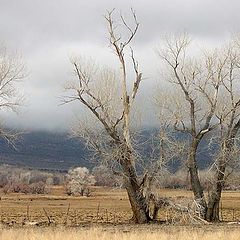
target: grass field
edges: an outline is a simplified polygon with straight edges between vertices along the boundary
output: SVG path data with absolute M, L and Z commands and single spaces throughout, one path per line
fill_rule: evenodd
M 37 221 L 46 226 L 50 221 L 52 225 L 58 224 L 68 226 L 75 226 L 84 224 L 103 223 L 123 224 L 128 222 L 131 217 L 131 211 L 125 190 L 121 189 L 100 188 L 98 187 L 93 188 L 92 196 L 87 198 L 85 197 L 70 197 L 65 194 L 63 187 L 54 187 L 50 195 L 36 195 L 14 194 L 9 194 L 5 195 L 1 192 L 0 211 L 1 222 L 10 225 L 20 225 L 26 221 Z M 223 221 L 240 221 L 240 192 L 233 191 L 223 192 L 221 217 Z M 160 190 L 161 196 L 172 198 L 175 202 L 180 202 L 193 199 L 191 191 L 162 189 L 164 190 Z M 173 213 L 163 209 L 159 213 L 159 220 L 170 222 Z
M 110 240 L 108 239 L 115 240 L 153 240 L 157 239 L 166 240 L 225 240 L 227 239 L 232 240 L 239 240 L 240 236 L 240 229 L 234 228 L 218 227 L 204 228 L 183 227 L 169 226 L 154 228 L 153 229 L 149 226 L 144 226 L 133 230 L 113 228 L 93 228 L 89 229 L 75 228 L 38 228 L 4 229 L 0 229 L 0 239 L 5 240 L 65 240 Z
M 75 240 L 79 239 L 84 240 L 105 240 L 109 239 L 116 240 L 125 240 L 129 239 L 136 240 L 151 240 L 155 239 L 168 240 L 195 240 L 199 239 L 204 240 L 223 240 L 227 239 L 240 240 L 240 229 L 238 224 L 229 224 L 225 222 L 220 224 L 200 225 L 193 225 L 181 223 L 169 224 L 174 214 L 166 209 L 159 210 L 159 220 L 164 221 L 164 224 L 158 223 L 154 223 L 146 225 L 135 225 L 130 223 L 131 211 L 126 192 L 122 189 L 116 189 L 93 187 L 92 197 L 70 197 L 65 194 L 63 187 L 54 187 L 50 195 L 36 195 L 10 194 L 4 195 L 0 190 L 0 214 L 1 218 L 0 229 L 0 240 L 7 240 Z M 225 221 L 240 221 L 240 192 L 223 192 L 221 217 Z M 163 197 L 168 197 L 177 202 L 182 202 L 191 201 L 192 197 L 192 192 L 181 190 L 171 190 L 163 189 L 159 191 Z M 39 227 L 26 225 L 26 223 L 39 222 Z

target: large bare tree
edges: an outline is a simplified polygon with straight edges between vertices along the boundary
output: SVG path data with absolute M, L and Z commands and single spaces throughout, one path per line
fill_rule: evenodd
M 222 190 L 227 179 L 227 178 L 239 164 L 239 146 L 238 135 L 240 127 L 240 96 L 239 92 L 240 82 L 240 61 L 239 40 L 234 38 L 231 42 L 216 54 L 223 56 L 224 60 L 222 67 L 222 73 L 223 77 L 221 83 L 221 94 L 219 100 L 219 104 L 215 114 L 219 124 L 218 130 L 215 138 L 219 147 L 219 151 L 217 152 L 215 161 L 211 169 L 213 172 L 213 178 L 211 183 L 212 187 L 208 202 L 208 206 L 206 214 L 206 219 L 210 221 L 219 221 L 219 207 Z
M 188 143 L 186 159 L 186 163 L 190 176 L 191 185 L 198 211 L 201 217 L 209 221 L 219 221 L 219 203 L 226 176 L 226 169 L 227 165 L 233 158 L 231 153 L 234 147 L 234 141 L 239 128 L 238 116 L 239 100 L 236 95 L 236 88 L 234 88 L 233 81 L 236 81 L 239 64 L 238 59 L 239 57 L 235 46 L 231 45 L 226 49 L 216 50 L 210 53 L 206 51 L 201 55 L 196 58 L 189 57 L 187 50 L 190 44 L 190 39 L 185 35 L 180 36 L 167 39 L 165 48 L 158 52 L 160 56 L 166 64 L 168 74 L 167 76 L 171 83 L 176 86 L 174 98 L 169 97 L 168 104 L 162 105 L 172 117 L 172 125 L 174 129 L 186 135 L 185 139 Z M 197 157 L 200 144 L 207 134 L 214 131 L 219 134 L 218 143 L 220 147 L 214 163 L 214 180 L 211 185 L 211 190 L 207 201 L 199 178 Z
M 87 108 L 95 118 L 96 124 L 100 124 L 99 128 L 93 126 L 75 131 L 75 136 L 81 134 L 92 148 L 97 152 L 100 159 L 107 161 L 114 162 L 112 166 L 117 165 L 117 168 L 111 167 L 115 174 L 120 174 L 124 179 L 124 185 L 127 191 L 133 214 L 133 220 L 137 223 L 147 223 L 150 219 L 149 212 L 149 208 L 145 197 L 141 190 L 140 182 L 136 172 L 135 163 L 138 158 L 133 146 L 131 132 L 131 116 L 133 105 L 137 95 L 142 78 L 142 73 L 140 72 L 139 65 L 134 55 L 134 52 L 130 45 L 138 30 L 139 24 L 135 13 L 132 9 L 132 13 L 133 21 L 130 25 L 121 14 L 120 17 L 120 22 L 115 22 L 114 11 L 107 12 L 105 18 L 108 26 L 108 30 L 110 46 L 118 59 L 120 70 L 116 72 L 105 68 L 100 68 L 91 61 L 80 61 L 74 58 L 72 61 L 75 76 L 74 80 L 70 83 L 66 87 L 69 92 L 69 96 L 65 98 L 64 103 L 77 101 Z M 129 73 L 130 68 L 134 74 Z M 132 81 L 128 78 L 134 76 Z M 132 87 L 129 86 L 132 82 Z

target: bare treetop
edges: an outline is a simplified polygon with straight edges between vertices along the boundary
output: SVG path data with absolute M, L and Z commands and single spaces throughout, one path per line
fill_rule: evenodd
M 17 88 L 15 85 L 15 83 L 22 80 L 26 75 L 26 68 L 24 64 L 21 59 L 21 57 L 15 54 L 10 54 L 7 50 L 6 48 L 1 48 L 0 51 L 0 108 L 6 108 L 11 110 L 16 111 L 18 106 L 20 106 L 22 102 L 22 96 L 18 93 Z
M 26 76 L 26 68 L 24 63 L 19 55 L 8 52 L 5 47 L 1 47 L 0 50 L 0 110 L 5 111 L 12 111 L 16 112 L 23 103 L 23 95 L 19 91 L 17 84 L 20 81 Z M 11 131 L 4 130 L 3 126 L 0 126 L 0 136 L 4 138 L 7 142 L 14 146 L 14 142 L 17 138 L 18 134 Z

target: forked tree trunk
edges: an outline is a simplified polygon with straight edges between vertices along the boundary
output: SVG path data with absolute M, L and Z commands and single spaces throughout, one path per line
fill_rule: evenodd
M 204 195 L 203 189 L 200 182 L 198 172 L 197 164 L 196 159 L 197 143 L 193 141 L 190 151 L 188 159 L 188 169 L 189 169 L 191 185 L 195 200 L 198 205 L 199 209 L 198 208 L 200 217 L 204 219 L 206 218 L 206 214 L 207 206 Z
M 234 142 L 237 134 L 240 127 L 240 121 L 238 121 L 235 126 L 233 130 L 222 144 L 222 148 L 223 154 L 220 158 L 217 165 L 217 168 L 215 176 L 213 188 L 210 195 L 209 200 L 206 218 L 207 221 L 216 221 L 214 222 L 220 221 L 219 216 L 219 206 L 221 198 L 221 194 L 224 186 L 225 180 L 225 175 L 227 163 L 231 161 L 231 153 L 233 150 Z
M 133 214 L 132 220 L 136 223 L 142 224 L 143 223 L 148 223 L 151 219 L 149 215 L 149 208 L 146 202 L 144 197 L 141 192 L 139 188 L 136 188 L 135 184 L 131 184 L 131 183 L 127 185 L 126 188 L 131 206 Z
M 127 153 L 121 160 L 120 162 L 123 169 L 123 172 L 125 176 L 125 185 L 131 206 L 133 214 L 133 218 L 132 218 L 135 223 L 140 223 L 140 224 L 144 223 L 148 223 L 151 219 L 149 213 L 149 207 L 145 198 L 140 188 L 137 177 L 136 172 L 136 171 L 131 160 L 131 154 Z
M 210 222 L 218 222 L 220 221 L 219 214 L 219 209 L 221 194 L 219 196 L 213 197 L 209 200 L 206 214 L 206 220 Z
M 212 190 L 210 194 L 207 209 L 206 216 L 206 220 L 212 222 L 218 222 L 220 221 L 219 214 L 219 208 L 221 196 L 223 185 L 224 178 L 225 166 L 223 167 L 222 165 L 221 170 L 219 170 L 216 176 L 215 185 Z
M 212 190 L 210 194 L 209 199 L 206 216 L 206 219 L 207 221 L 216 222 L 220 221 L 219 214 L 219 207 L 221 196 L 222 191 L 224 184 L 224 179 L 226 167 L 227 160 L 228 158 L 228 154 L 225 154 L 219 161 L 218 164 L 218 168 L 215 176 L 214 183 Z M 230 144 L 227 153 L 230 150 L 231 146 Z

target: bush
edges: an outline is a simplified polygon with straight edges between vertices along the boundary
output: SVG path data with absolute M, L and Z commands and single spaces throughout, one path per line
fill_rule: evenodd
M 0 172 L 0 188 L 2 188 L 6 185 L 8 184 L 8 180 L 7 175 L 2 175 Z
M 53 179 L 53 185 L 63 185 L 64 183 L 64 176 L 59 174 L 54 174 Z
M 0 165 L 0 188 L 2 188 L 5 193 L 11 192 L 32 193 L 36 194 L 41 193 L 48 193 L 49 191 L 49 187 L 52 185 L 57 185 L 62 184 L 62 186 L 65 182 L 64 174 L 58 173 L 51 173 L 42 171 L 19 168 L 7 165 Z
M 14 183 L 9 183 L 4 186 L 3 191 L 5 194 L 10 193 L 16 193 L 33 194 L 42 194 L 46 193 L 46 184 L 42 182 L 30 184 L 19 183 L 13 182 Z
M 34 183 L 30 185 L 30 188 L 31 194 L 44 194 L 46 189 L 46 185 L 45 183 L 40 181 L 41 182 Z
M 30 190 L 30 186 L 27 184 L 12 182 L 14 183 L 9 183 L 4 186 L 3 191 L 5 194 L 8 193 L 24 193 L 26 194 L 31 192 Z
M 95 180 L 94 176 L 90 174 L 88 169 L 84 167 L 76 167 L 78 168 L 70 169 L 68 172 L 67 176 L 66 177 L 67 179 L 66 192 L 69 196 L 70 195 L 90 196 L 90 191 L 89 186 L 90 186 L 94 185 L 96 181 Z
M 32 170 L 31 175 L 29 182 L 30 184 L 34 183 L 43 182 L 45 183 L 48 178 L 51 177 L 51 174 L 46 173 L 38 171 L 33 171 Z

